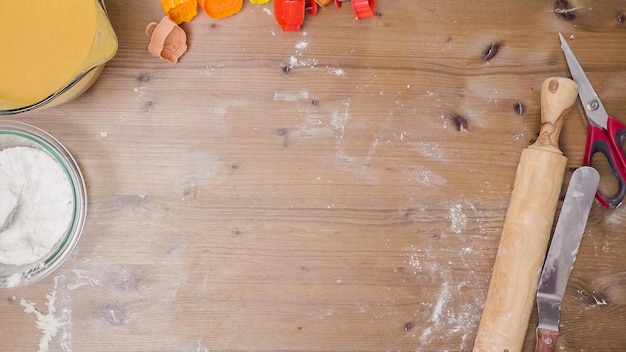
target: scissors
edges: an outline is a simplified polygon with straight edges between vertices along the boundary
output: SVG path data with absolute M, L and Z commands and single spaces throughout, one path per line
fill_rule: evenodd
M 572 77 L 579 87 L 579 96 L 587 118 L 590 122 L 588 130 L 583 162 L 584 166 L 591 166 L 591 160 L 594 154 L 599 153 L 603 154 L 606 158 L 613 174 L 618 183 L 618 191 L 613 195 L 605 195 L 598 189 L 595 196 L 601 204 L 610 208 L 614 208 L 620 205 L 626 193 L 626 156 L 623 145 L 626 140 L 626 126 L 614 118 L 609 116 L 593 87 L 563 36 L 559 33 L 562 48 Z

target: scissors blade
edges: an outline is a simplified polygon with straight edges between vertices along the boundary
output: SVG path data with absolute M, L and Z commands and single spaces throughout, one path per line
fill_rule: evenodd
M 559 32 L 559 36 L 561 43 L 561 47 L 563 51 L 570 71 L 573 79 L 577 83 L 579 90 L 579 96 L 588 119 L 594 124 L 606 130 L 608 119 L 608 115 L 601 101 L 576 58 L 563 36 Z

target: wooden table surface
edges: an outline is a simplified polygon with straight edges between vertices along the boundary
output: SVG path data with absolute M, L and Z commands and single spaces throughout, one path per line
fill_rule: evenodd
M 497 1 L 378 0 L 376 17 L 357 21 L 350 6 L 321 8 L 317 16 L 307 15 L 300 32 L 283 32 L 275 21 L 273 4 L 255 5 L 246 0 L 240 13 L 226 19 L 214 20 L 202 13 L 185 25 L 190 49 L 175 65 L 149 55 L 144 28 L 164 15 L 158 1 L 107 0 L 106 5 L 120 48 L 91 89 L 75 100 L 58 107 L 11 117 L 40 127 L 59 139 L 76 157 L 86 180 L 89 201 L 87 223 L 77 248 L 68 261 L 52 275 L 32 286 L 0 291 L 0 351 L 32 351 L 56 351 L 468 351 L 472 350 L 521 151 L 535 139 L 540 125 L 540 85 L 549 76 L 570 76 L 556 34 L 562 31 L 600 94 L 609 113 L 626 122 L 626 2 L 575 0 L 567 4 L 569 11 L 555 11 L 554 1 Z M 620 351 L 626 347 L 626 208 L 606 209 L 595 201 L 564 300 L 557 351 Z M 579 102 L 566 120 L 559 144 L 569 160 L 562 193 L 574 168 L 581 166 L 587 127 Z M 529 323 L 524 350 L 534 351 L 536 312 Z M 58 324 L 57 332 L 48 336 L 38 329 L 37 321 Z M 37 304 L 41 316 L 25 313 L 22 298 Z

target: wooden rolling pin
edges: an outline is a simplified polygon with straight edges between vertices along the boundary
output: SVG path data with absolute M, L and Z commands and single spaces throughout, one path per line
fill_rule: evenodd
M 578 95 L 576 82 L 566 78 L 554 77 L 544 80 L 541 90 L 541 118 L 542 124 L 539 137 L 535 143 L 523 150 L 518 166 L 487 296 L 474 346 L 473 352 L 495 351 L 500 352 L 514 352 L 521 351 L 535 299 L 540 273 L 545 257 L 566 167 L 567 159 L 558 148 L 558 138 L 566 116 Z

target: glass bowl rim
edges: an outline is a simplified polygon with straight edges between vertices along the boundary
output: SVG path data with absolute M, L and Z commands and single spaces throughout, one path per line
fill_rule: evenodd
M 27 139 L 43 148 L 62 168 L 68 178 L 73 193 L 74 207 L 71 221 L 66 232 L 55 249 L 45 256 L 42 263 L 23 272 L 18 283 L 10 282 L 9 277 L 17 274 L 0 276 L 0 288 L 14 288 L 26 286 L 39 281 L 51 274 L 66 261 L 76 246 L 84 227 L 87 211 L 87 193 L 84 178 L 76 161 L 67 149 L 54 137 L 45 131 L 30 124 L 18 121 L 6 120 L 0 120 L 0 135 L 12 135 Z

